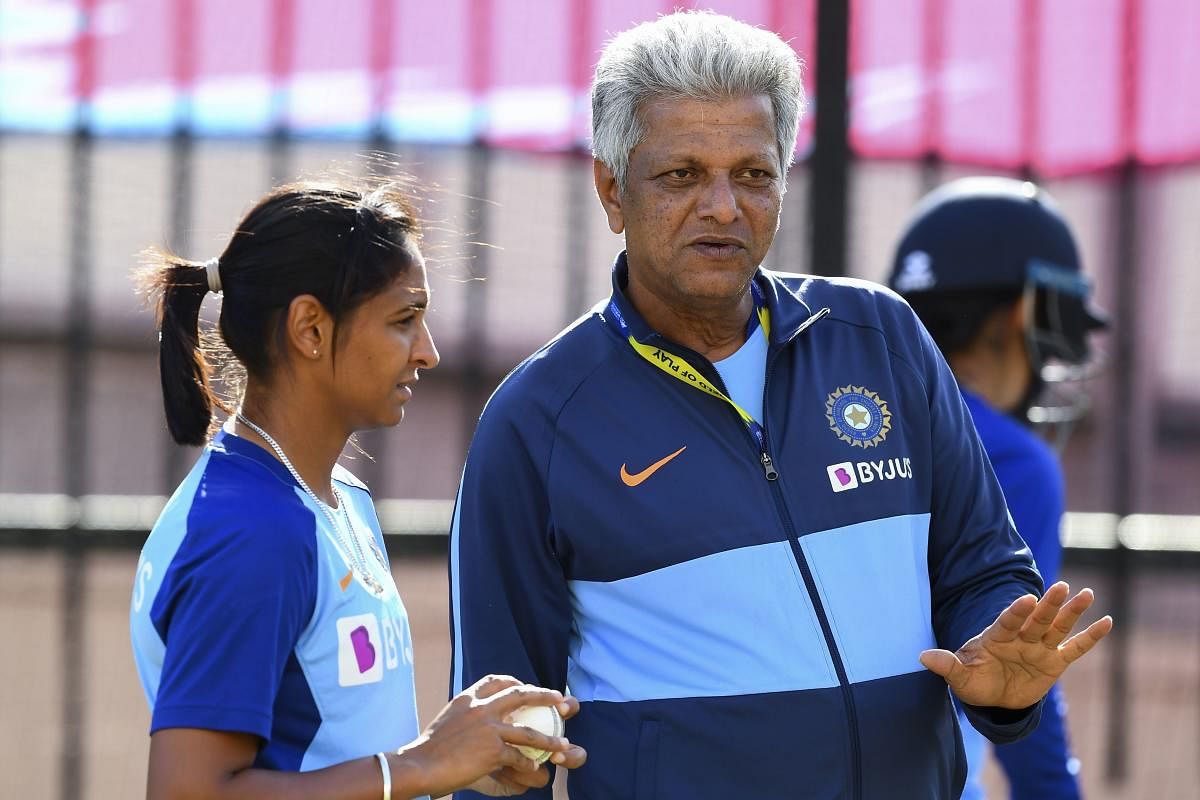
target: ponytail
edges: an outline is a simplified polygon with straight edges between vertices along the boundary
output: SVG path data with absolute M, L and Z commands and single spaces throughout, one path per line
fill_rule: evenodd
M 212 370 L 200 345 L 199 315 L 202 302 L 210 286 L 209 274 L 204 264 L 190 262 L 162 249 L 152 249 L 147 252 L 147 267 L 140 275 L 140 287 L 156 301 L 159 341 L 160 377 L 168 429 L 174 441 L 180 444 L 201 445 L 206 442 L 215 407 L 225 407 L 214 394 L 210 384 Z

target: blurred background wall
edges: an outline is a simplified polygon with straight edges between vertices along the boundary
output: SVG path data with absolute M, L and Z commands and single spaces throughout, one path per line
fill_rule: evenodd
M 1193 796 L 1200 772 L 1200 317 L 1192 309 L 1200 287 L 1200 4 L 1190 0 L 736 0 L 690 4 L 628 0 L 0 0 L 0 648 L 0 769 L 13 797 L 112 798 L 143 795 L 148 718 L 129 654 L 126 618 L 136 552 L 159 508 L 196 455 L 170 444 L 163 425 L 152 326 L 128 279 L 142 247 L 164 243 L 197 260 L 217 255 L 242 212 L 272 184 L 328 170 L 378 171 L 394 160 L 423 184 L 433 300 L 430 322 L 444 361 L 423 379 L 401 427 L 360 437 L 371 456 L 347 462 L 374 490 L 414 624 L 423 720 L 435 714 L 447 681 L 444 534 L 466 447 L 482 403 L 507 369 L 608 293 L 608 266 L 622 242 L 609 232 L 591 186 L 586 89 L 598 51 L 611 34 L 679 5 L 711 8 L 780 32 L 804 58 L 810 103 L 785 201 L 785 222 L 766 263 L 778 269 L 882 279 L 911 205 L 933 185 L 964 174 L 1009 174 L 1036 179 L 1056 196 L 1075 228 L 1100 304 L 1113 314 L 1106 371 L 1086 386 L 1093 410 L 1074 430 L 1063 451 L 1068 482 L 1066 577 L 1092 581 L 1118 632 L 1066 685 L 1086 788 L 1096 797 Z

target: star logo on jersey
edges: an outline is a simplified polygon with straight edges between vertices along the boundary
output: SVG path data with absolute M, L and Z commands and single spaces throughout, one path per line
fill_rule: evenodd
M 848 385 L 837 389 L 827 396 L 825 407 L 826 415 L 830 428 L 837 437 L 854 447 L 871 448 L 883 442 L 891 429 L 891 413 L 886 402 L 875 392 L 863 386 Z

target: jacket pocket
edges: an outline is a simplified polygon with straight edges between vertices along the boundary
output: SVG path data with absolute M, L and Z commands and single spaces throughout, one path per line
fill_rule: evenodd
M 648 719 L 641 722 L 638 735 L 634 776 L 635 800 L 654 800 L 657 796 L 657 767 L 660 731 L 660 721 L 652 719 Z

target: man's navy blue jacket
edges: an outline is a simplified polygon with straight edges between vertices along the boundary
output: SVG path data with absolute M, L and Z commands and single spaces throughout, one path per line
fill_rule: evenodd
M 514 369 L 487 404 L 470 448 L 453 520 L 450 560 L 454 692 L 489 673 L 507 673 L 536 684 L 569 688 L 583 703 L 566 734 L 589 751 L 588 763 L 569 777 L 571 800 L 780 798 L 958 798 L 966 771 L 955 715 L 945 682 L 917 662 L 926 647 L 957 648 L 987 627 L 1012 600 L 1043 585 L 1018 534 L 950 371 L 908 305 L 880 285 L 759 271 L 755 278 L 771 314 L 764 410 L 765 446 L 761 448 L 732 407 L 649 364 L 620 333 L 606 302 Z M 636 339 L 686 359 L 714 386 L 723 386 L 711 363 L 651 331 L 623 295 L 627 269 L 622 255 L 614 266 L 613 301 Z M 1023 713 L 970 708 L 973 723 L 997 743 L 1017 739 L 1037 724 L 1040 704 Z

